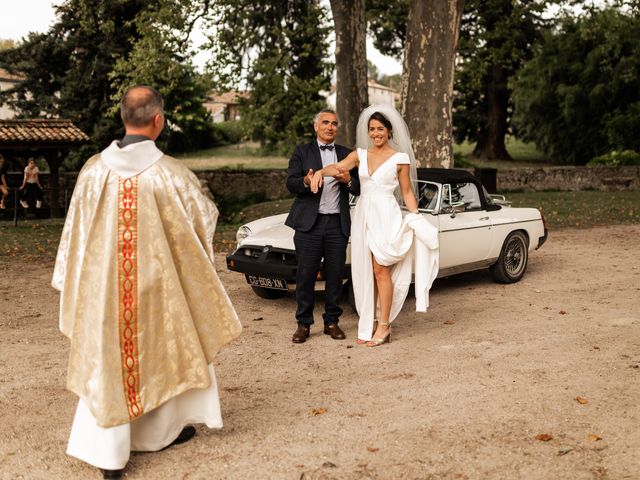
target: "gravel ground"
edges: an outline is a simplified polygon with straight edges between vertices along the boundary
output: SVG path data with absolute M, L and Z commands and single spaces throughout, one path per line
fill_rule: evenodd
M 294 295 L 270 302 L 254 296 L 241 275 L 226 271 L 221 253 L 216 264 L 245 327 L 242 337 L 219 354 L 217 369 L 225 428 L 211 431 L 199 425 L 196 439 L 159 453 L 134 454 L 129 462 L 126 479 L 635 479 L 640 476 L 640 225 L 554 230 L 542 250 L 532 253 L 527 273 L 520 283 L 506 286 L 493 283 L 485 270 L 437 281 L 431 293 L 431 308 L 427 314 L 416 314 L 411 296 L 394 325 L 392 343 L 373 349 L 355 345 L 357 316 L 347 306 L 341 322 L 348 340 L 332 341 L 317 324 L 306 344 L 292 345 Z M 77 398 L 64 389 L 68 344 L 57 330 L 57 293 L 49 287 L 52 264 L 26 264 L 14 259 L 0 259 L 0 478 L 53 479 L 102 478 L 96 469 L 64 454 Z

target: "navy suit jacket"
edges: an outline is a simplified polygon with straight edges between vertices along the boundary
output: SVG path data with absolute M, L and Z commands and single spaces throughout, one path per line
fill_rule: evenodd
M 310 189 L 306 187 L 303 180 L 310 168 L 315 172 L 323 167 L 318 142 L 314 139 L 311 143 L 297 146 L 289 162 L 288 168 L 287 187 L 290 192 L 295 195 L 295 198 L 285 224 L 293 229 L 305 232 L 312 228 L 317 218 L 320 200 L 321 190 L 316 194 L 312 193 Z M 357 169 L 355 168 L 350 171 L 352 181 L 350 187 L 343 183 L 339 183 L 340 196 L 339 201 L 342 232 L 348 237 L 350 233 L 350 227 L 351 223 L 349 207 L 349 194 L 360 195 L 360 186 Z M 343 159 L 352 151 L 346 147 L 339 145 L 335 145 L 338 162 Z

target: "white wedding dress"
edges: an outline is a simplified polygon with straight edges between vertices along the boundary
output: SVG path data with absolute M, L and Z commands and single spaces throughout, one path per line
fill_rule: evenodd
M 370 172 L 367 157 L 367 149 L 357 149 L 359 161 L 359 177 L 361 188 L 361 193 L 353 213 L 351 231 L 351 260 L 352 278 L 356 307 L 359 315 L 358 338 L 362 340 L 372 339 L 374 318 L 380 319 L 375 311 L 374 300 L 374 280 L 371 254 L 375 257 L 378 263 L 386 266 L 393 265 L 391 272 L 393 287 L 393 297 L 389 320 L 393 321 L 400 311 L 406 298 L 411 281 L 414 237 L 413 228 L 408 228 L 394 193 L 399 184 L 397 174 L 397 165 L 410 163 L 409 155 L 398 151 L 378 167 L 374 172 Z

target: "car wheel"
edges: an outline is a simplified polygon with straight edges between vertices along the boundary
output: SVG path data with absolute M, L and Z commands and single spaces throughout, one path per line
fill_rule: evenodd
M 514 283 L 520 280 L 525 272 L 528 260 L 528 240 L 525 234 L 519 231 L 515 231 L 508 235 L 502 247 L 500 255 L 496 263 L 492 265 L 490 269 L 494 280 L 500 283 Z
M 255 286 L 251 286 L 252 289 L 257 296 L 261 298 L 268 299 L 276 299 L 281 298 L 285 296 L 287 292 L 286 290 L 281 290 L 261 287 Z

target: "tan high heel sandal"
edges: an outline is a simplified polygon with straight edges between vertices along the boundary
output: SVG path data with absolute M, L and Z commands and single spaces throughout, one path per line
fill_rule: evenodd
M 390 323 L 380 323 L 380 325 L 385 326 L 389 328 L 387 334 L 382 338 L 378 339 L 374 338 L 371 340 L 367 342 L 367 346 L 370 347 L 377 347 L 382 345 L 385 343 L 390 343 L 391 336 L 391 332 Z
M 358 338 L 357 340 L 356 338 L 356 344 L 361 345 L 363 345 L 369 342 L 368 340 L 363 340 Z M 376 333 L 374 332 L 377 330 L 378 322 L 374 320 L 373 325 L 372 332 Z

